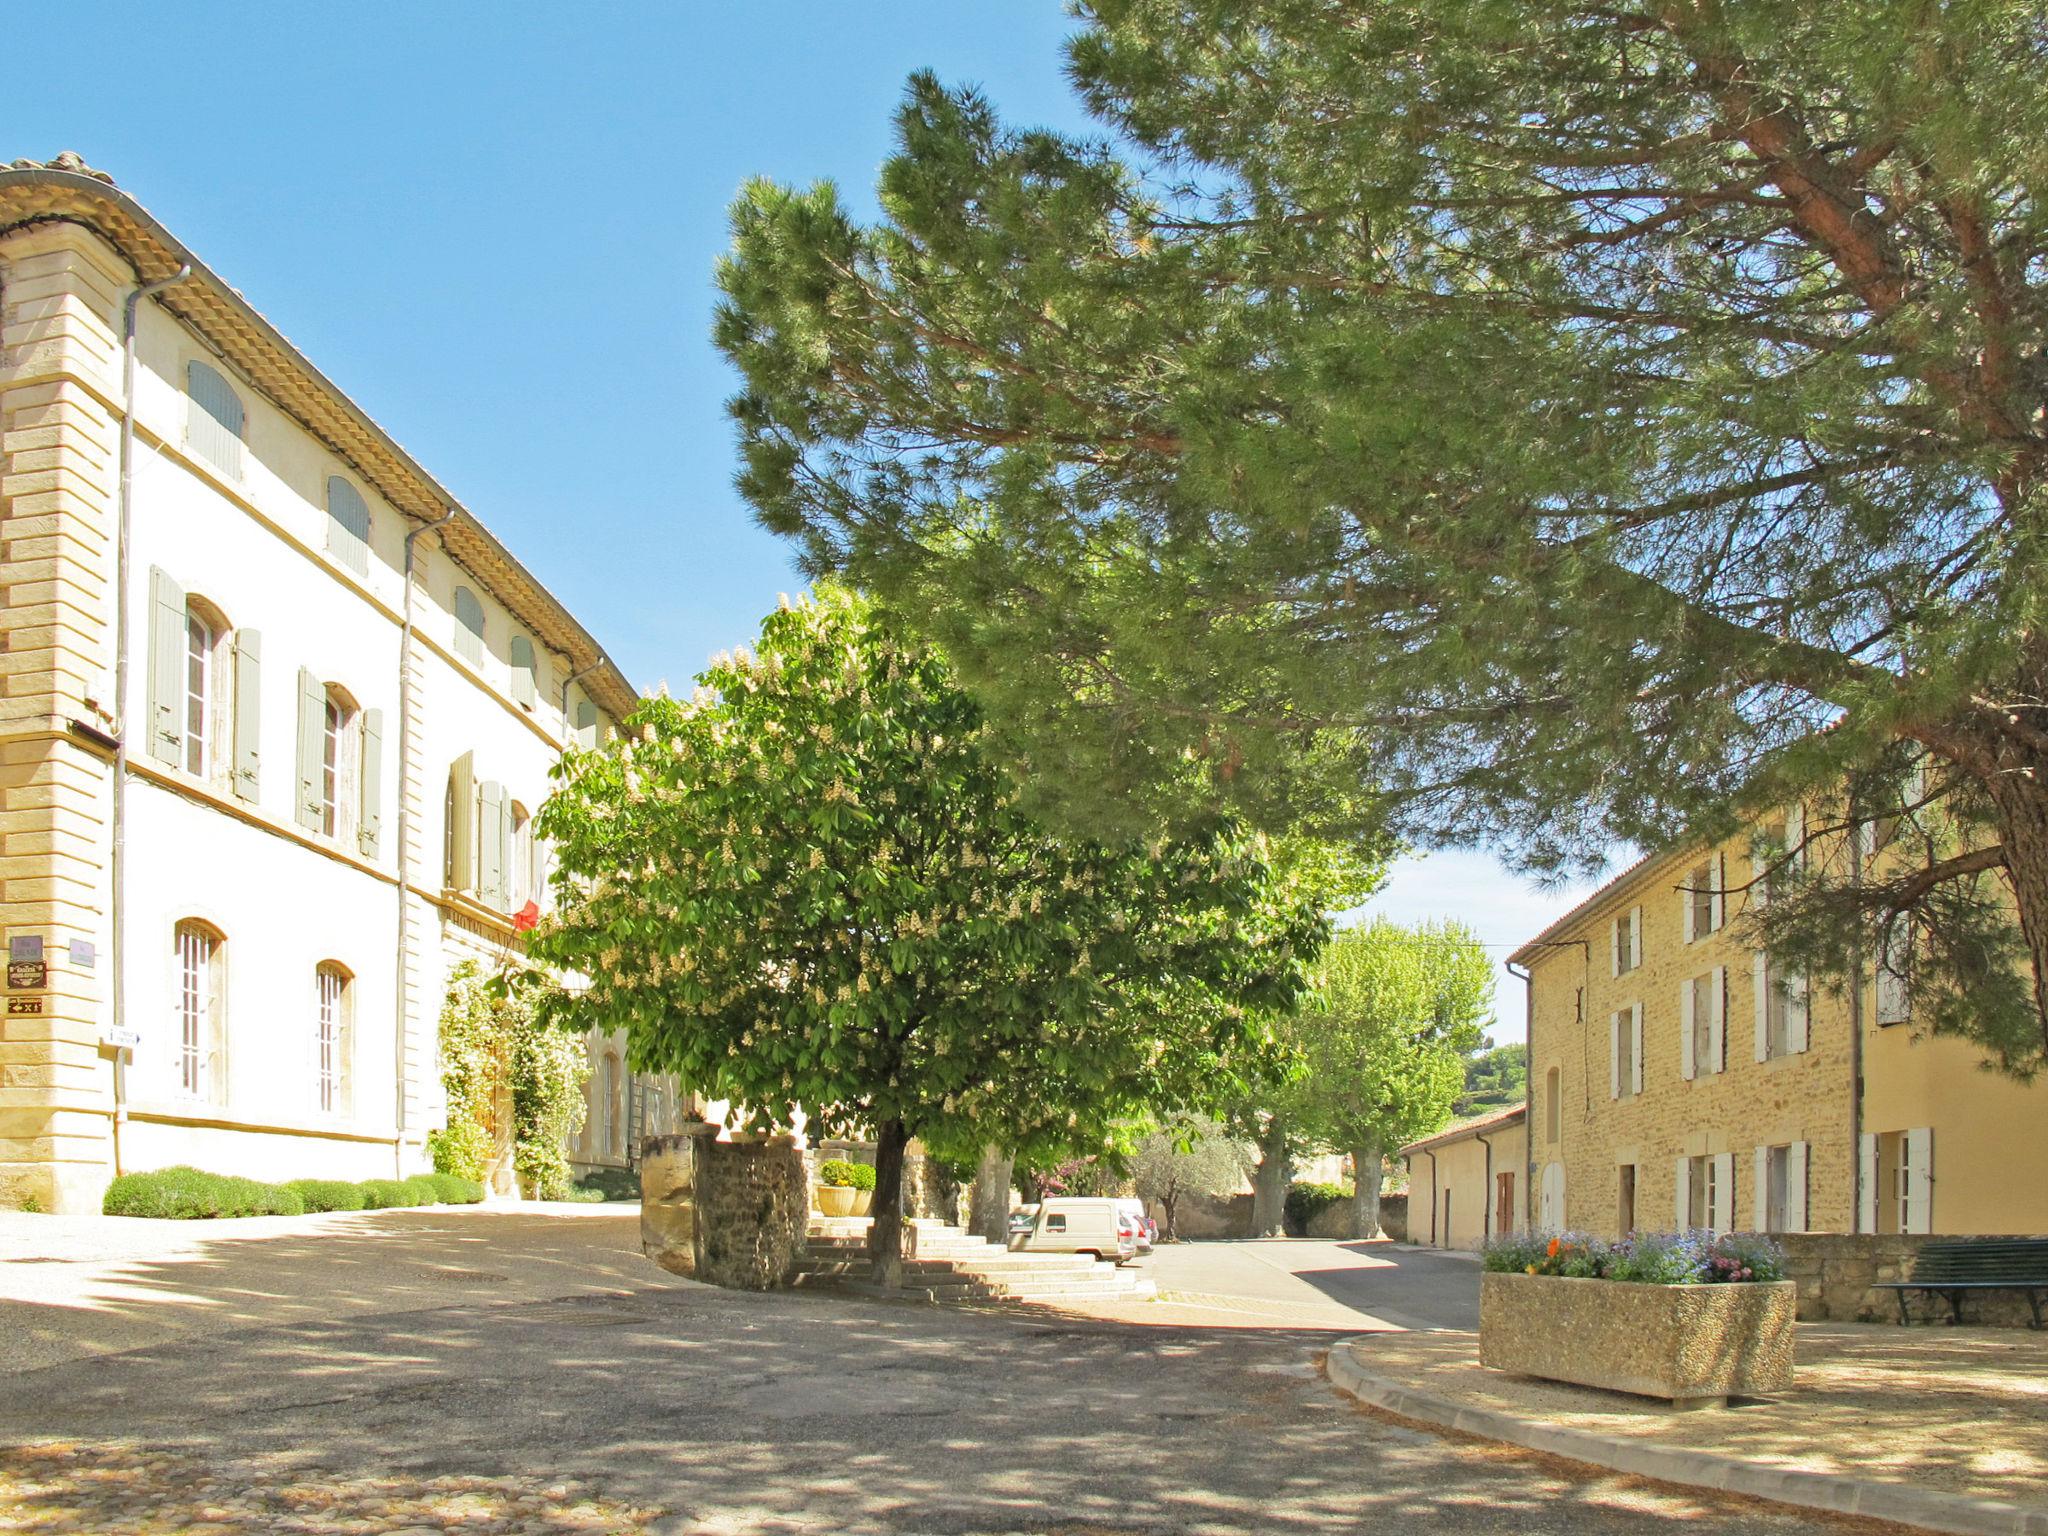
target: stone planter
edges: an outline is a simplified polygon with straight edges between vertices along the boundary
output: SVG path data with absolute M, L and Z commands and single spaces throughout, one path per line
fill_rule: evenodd
M 1666 1399 L 1681 1407 L 1721 1405 L 1731 1396 L 1756 1396 L 1787 1390 L 1792 1382 L 1796 1288 L 1791 1282 L 1695 1285 L 1662 1285 L 1491 1272 L 1481 1276 L 1481 1364 L 1501 1371 Z
M 855 1188 L 854 1193 L 854 1198 L 852 1214 L 856 1216 L 865 1216 L 870 1213 L 873 1196 L 873 1190 Z
M 817 1207 L 821 1215 L 832 1217 L 844 1217 L 856 1214 L 856 1197 L 860 1192 L 846 1186 L 818 1185 L 815 1191 Z

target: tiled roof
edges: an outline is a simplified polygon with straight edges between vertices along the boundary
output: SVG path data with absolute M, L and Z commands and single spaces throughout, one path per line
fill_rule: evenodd
M 613 717 L 626 715 L 638 700 L 632 685 L 598 642 L 486 527 L 256 310 L 109 178 L 68 153 L 45 165 L 19 160 L 0 170 L 0 233 L 47 222 L 72 222 L 91 229 L 126 257 L 144 282 L 170 277 L 189 264 L 191 277 L 160 295 L 157 302 L 215 346 L 256 388 L 409 517 L 426 522 L 455 514 L 442 536 L 449 554 L 487 587 L 552 649 L 567 656 L 591 697 Z
M 1514 1105 L 1502 1110 L 1456 1122 L 1434 1135 L 1411 1143 L 1399 1149 L 1396 1155 L 1405 1157 L 1450 1143 L 1468 1139 L 1493 1130 L 1505 1129 L 1522 1121 L 1526 1113 L 1526 1105 Z

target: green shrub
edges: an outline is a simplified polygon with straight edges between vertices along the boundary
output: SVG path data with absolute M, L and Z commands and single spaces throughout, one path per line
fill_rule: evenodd
M 436 1172 L 454 1175 L 479 1182 L 485 1174 L 490 1152 L 490 1138 L 483 1128 L 473 1120 L 456 1119 L 443 1129 L 428 1132 L 427 1144 Z
M 356 1184 L 344 1181 L 307 1178 L 290 1181 L 283 1187 L 298 1194 L 306 1212 L 357 1211 L 363 1208 L 363 1194 Z
M 385 1179 L 374 1179 L 361 1182 L 358 1187 L 361 1193 L 364 1209 L 405 1208 L 425 1203 L 411 1182 Z
M 1288 1225 L 1298 1233 L 1305 1233 L 1310 1222 L 1324 1210 L 1349 1198 L 1350 1194 L 1339 1185 L 1331 1183 L 1300 1182 L 1291 1185 L 1285 1197 L 1284 1212 Z
M 858 1188 L 856 1170 L 860 1165 L 844 1159 L 828 1159 L 820 1164 L 818 1172 L 818 1184 L 827 1187 Z
M 852 1187 L 857 1190 L 872 1191 L 876 1185 L 876 1172 L 873 1166 L 865 1163 L 851 1162 L 852 1173 L 850 1181 Z
M 599 1168 L 581 1175 L 574 1182 L 574 1188 L 584 1191 L 594 1191 L 599 1199 L 606 1201 L 639 1200 L 641 1191 L 638 1174 L 630 1169 L 612 1168 Z
M 299 1194 L 292 1189 L 235 1176 L 218 1175 L 182 1165 L 167 1169 L 123 1175 L 111 1182 L 103 1202 L 103 1213 L 110 1215 L 186 1219 L 303 1214 L 305 1206 Z
M 443 1171 L 425 1176 L 436 1190 L 438 1203 L 455 1205 L 480 1203 L 484 1198 L 485 1190 L 480 1182 Z
M 577 1184 L 568 1187 L 553 1198 L 570 1203 L 606 1203 L 606 1197 L 601 1190 Z
M 415 1193 L 411 1203 L 415 1205 L 430 1205 L 441 1203 L 443 1197 L 433 1174 L 417 1174 L 408 1177 L 402 1182 Z

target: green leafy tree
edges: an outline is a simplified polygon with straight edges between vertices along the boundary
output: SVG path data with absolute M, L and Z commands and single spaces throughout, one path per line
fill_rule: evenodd
M 647 699 L 608 745 L 566 756 L 539 824 L 557 850 L 557 913 L 533 935 L 534 957 L 589 982 L 553 999 L 560 1017 L 627 1029 L 632 1063 L 733 1101 L 752 1126 L 786 1124 L 800 1105 L 815 1135 L 873 1130 L 878 1147 L 871 1252 L 885 1277 L 899 1265 L 903 1150 L 917 1135 L 939 1156 L 969 1166 L 991 1142 L 1032 1161 L 1100 1148 L 1112 1126 L 1150 1109 L 1199 1103 L 1265 1063 L 1271 1012 L 1292 1005 L 1329 930 L 1312 860 L 1283 865 L 1265 839 L 1216 824 L 1198 836 L 1112 844 L 1052 836 L 1019 809 L 1012 784 L 985 749 L 981 712 L 934 651 L 897 639 L 859 597 L 831 588 L 768 616 L 758 649 L 717 659 L 690 700 Z
M 1527 1096 L 1527 1048 L 1524 1042 L 1484 1047 L 1466 1063 L 1464 1085 L 1453 1111 L 1460 1116 L 1482 1113 L 1524 1103 Z
M 1070 71 L 1106 140 L 1007 129 L 980 96 L 913 79 L 871 227 L 852 219 L 829 187 L 750 186 L 736 207 L 717 339 L 740 370 L 741 485 L 766 524 L 926 624 L 982 695 L 1042 793 L 1095 824 L 1162 813 L 1159 765 L 1203 765 L 1213 794 L 1269 825 L 1394 826 L 1419 843 L 1494 843 L 1539 872 L 1592 867 L 1611 845 L 1726 835 L 1744 815 L 1808 795 L 1831 803 L 1807 831 L 1910 815 L 1938 824 L 1890 861 L 1812 860 L 1799 881 L 1775 869 L 1772 940 L 1841 970 L 1902 942 L 1927 1014 L 2024 1073 L 2048 1051 L 2048 223 L 2039 196 L 2048 91 L 2039 0 L 1927 4 L 1398 0 L 1355 8 L 1305 0 L 1083 0 Z
M 1131 1157 L 1131 1177 L 1139 1197 L 1158 1204 L 1164 1215 L 1162 1234 L 1167 1241 L 1179 1241 L 1178 1218 L 1184 1201 L 1191 1196 L 1227 1197 L 1237 1192 L 1253 1166 L 1252 1150 L 1220 1121 L 1205 1115 L 1183 1113 L 1169 1116 L 1138 1141 Z

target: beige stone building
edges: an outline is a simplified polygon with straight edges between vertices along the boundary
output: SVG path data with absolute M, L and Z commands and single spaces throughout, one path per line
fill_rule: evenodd
M 2048 1082 L 2026 1087 L 1990 1071 L 1967 1042 L 1931 1036 L 1916 1025 L 1909 985 L 1887 967 L 1867 968 L 1859 983 L 1834 996 L 1747 947 L 1743 916 L 1769 892 L 1747 834 L 1716 847 L 1668 851 L 1640 861 L 1516 952 L 1511 961 L 1527 970 L 1530 1104 L 1527 1208 L 1532 1226 L 1612 1235 L 1638 1228 L 1895 1233 L 2048 1233 L 2048 1136 Z M 1754 829 L 1779 847 L 1805 844 L 1801 807 Z M 1832 856 L 1818 837 L 1806 856 Z
M 1452 1124 L 1437 1134 L 1406 1145 L 1398 1151 L 1408 1168 L 1407 1238 L 1410 1243 L 1468 1250 L 1480 1248 L 1491 1237 L 1527 1230 L 1527 1203 L 1524 1194 L 1527 1161 L 1526 1108 L 1519 1105 Z
M 518 948 L 521 923 L 545 901 L 546 851 L 531 826 L 564 743 L 595 738 L 635 703 L 635 691 L 586 628 L 462 505 L 220 277 L 110 181 L 69 158 L 0 170 L 0 917 L 11 960 L 0 1037 L 0 1204 L 94 1210 L 114 1172 L 180 1163 L 272 1178 L 407 1174 L 427 1167 L 426 1136 L 445 1121 L 436 1032 L 447 972 L 466 957 L 489 964 Z M 596 1079 L 587 1162 L 623 1161 L 635 1110 L 652 1102 L 623 1077 Z M 593 1062 L 620 1073 L 618 1039 L 592 1036 Z

